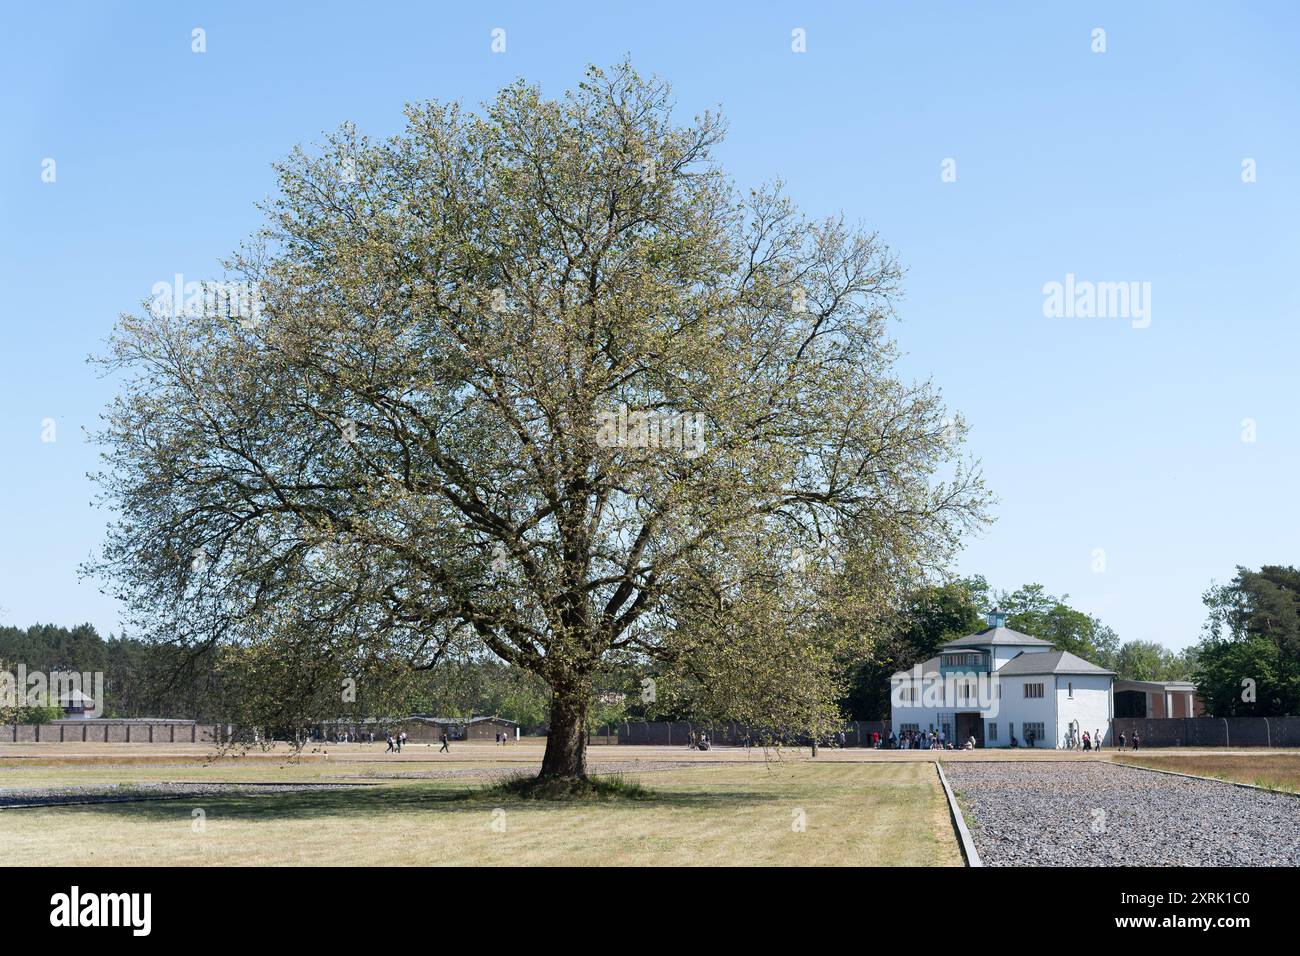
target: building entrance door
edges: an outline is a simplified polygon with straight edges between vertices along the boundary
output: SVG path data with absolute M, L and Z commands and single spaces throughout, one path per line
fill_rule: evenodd
M 982 715 L 978 712 L 969 712 L 956 714 L 956 735 L 955 746 L 959 748 L 964 747 L 967 739 L 973 736 L 975 740 L 975 746 L 980 748 L 984 747 L 983 732 L 983 724 Z

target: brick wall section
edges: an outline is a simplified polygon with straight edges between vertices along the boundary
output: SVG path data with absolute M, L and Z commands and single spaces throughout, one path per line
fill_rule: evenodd
M 748 738 L 756 742 L 761 739 L 762 734 L 743 725 L 732 723 L 680 722 L 625 722 L 597 729 L 596 735 L 617 736 L 619 744 L 642 744 L 666 746 L 687 745 L 691 733 L 706 733 L 715 745 L 738 745 Z M 870 746 L 871 732 L 877 731 L 887 738 L 889 721 L 859 721 L 845 724 L 846 746 Z
M 1161 747 L 1300 747 L 1300 717 L 1263 718 L 1243 717 L 1233 718 L 1186 717 L 1182 718 L 1115 718 L 1109 740 L 1117 741 L 1121 731 L 1130 742 L 1135 729 L 1140 735 L 1142 747 Z M 619 744 L 637 744 L 686 747 L 691 731 L 708 733 L 714 744 L 735 745 L 744 739 L 746 728 L 740 725 L 681 722 L 625 722 L 597 729 L 596 735 L 616 735 Z M 870 746 L 870 733 L 875 730 L 888 737 L 889 721 L 860 721 L 845 726 L 847 747 Z
M 148 722 L 97 720 L 56 721 L 41 725 L 19 724 L 0 724 L 0 743 L 179 743 L 211 743 L 220 739 L 219 725 L 200 725 L 185 721 Z
M 1122 731 L 1130 741 L 1135 730 L 1140 734 L 1143 747 L 1300 747 L 1300 717 L 1265 718 L 1249 717 L 1227 718 L 1196 717 L 1192 718 L 1117 718 L 1112 721 L 1111 740 L 1116 740 Z M 0 743 L 66 743 L 127 742 L 128 734 L 131 743 L 212 743 L 220 739 L 224 726 L 177 721 L 140 723 L 105 720 L 59 721 L 43 725 L 0 724 Z M 609 736 L 621 744 L 686 745 L 690 733 L 708 733 L 714 744 L 738 745 L 750 731 L 742 725 L 727 723 L 716 724 L 684 722 L 626 722 L 598 729 L 593 736 Z M 845 725 L 847 746 L 869 746 L 872 730 L 888 735 L 888 721 L 860 721 Z M 485 728 L 485 739 L 491 741 L 494 728 Z
M 1177 746 L 1208 747 L 1238 746 L 1245 747 L 1300 747 L 1300 717 L 1261 718 L 1257 717 L 1215 718 L 1198 717 L 1162 719 L 1117 718 L 1113 722 L 1111 739 L 1116 740 L 1122 732 L 1130 742 L 1135 731 L 1140 735 L 1142 746 L 1165 747 Z

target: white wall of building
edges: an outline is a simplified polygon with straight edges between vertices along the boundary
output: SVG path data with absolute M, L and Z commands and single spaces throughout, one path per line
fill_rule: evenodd
M 924 706 L 925 696 L 923 688 L 917 691 L 917 706 L 900 705 L 896 697 L 891 707 L 891 725 L 894 733 L 901 733 L 904 724 L 916 724 L 922 730 L 939 729 L 941 716 L 962 713 L 981 713 L 984 719 L 983 738 L 985 747 L 1008 747 L 1012 723 L 1020 745 L 1025 746 L 1023 723 L 1028 722 L 1043 723 L 1043 734 L 1036 742 L 1036 746 L 1050 747 L 1055 737 L 1057 699 L 1053 677 L 1049 675 L 1037 677 L 1003 677 L 995 673 L 993 684 L 994 697 L 982 708 L 974 696 L 969 699 L 948 692 L 956 688 L 944 687 L 943 703 L 936 706 Z M 1044 685 L 1042 697 L 1027 698 L 1023 695 L 1026 682 Z M 997 739 L 990 739 L 989 723 L 997 724 Z
M 1013 727 L 1019 746 L 1026 746 L 1024 724 L 1037 722 L 1043 724 L 1044 738 L 1037 739 L 1034 746 L 1050 746 L 1056 719 L 1056 701 L 1053 676 L 1017 676 L 999 676 L 1000 696 L 997 712 L 986 717 L 984 738 L 986 747 L 1009 747 Z M 1043 684 L 1043 697 L 1025 697 L 1026 684 Z M 997 724 L 996 739 L 990 739 L 990 723 Z
M 984 720 L 983 742 L 985 747 L 1008 747 L 1013 732 L 1020 747 L 1027 745 L 1025 725 L 1042 724 L 1042 730 L 1035 740 L 1035 748 L 1063 748 L 1070 721 L 1077 721 L 1079 732 L 1101 730 L 1105 743 L 1109 745 L 1109 722 L 1113 712 L 1111 675 L 1002 675 L 996 671 L 1018 654 L 1041 652 L 1049 648 L 1003 647 L 993 646 L 995 698 L 982 708 L 974 695 L 967 698 L 945 686 L 942 704 L 925 707 L 925 690 L 918 686 L 916 705 L 900 704 L 897 693 L 891 708 L 891 722 L 894 733 L 901 733 L 904 724 L 914 724 L 924 731 L 941 728 L 941 717 L 961 713 L 980 712 Z M 1025 686 L 1042 685 L 1042 696 L 1026 697 Z M 893 681 L 895 686 L 909 686 L 911 680 Z
M 923 689 L 917 688 L 917 705 L 913 706 L 906 703 L 900 704 L 896 695 L 891 707 L 891 731 L 896 734 L 902 734 L 905 725 L 914 724 L 920 731 L 938 730 L 942 729 L 940 718 L 945 715 L 950 716 L 960 713 L 976 712 L 980 710 L 977 704 L 977 698 L 973 697 L 968 701 L 959 695 L 955 696 L 947 692 L 953 688 L 944 687 L 943 703 L 933 706 L 923 706 L 925 695 Z M 951 722 L 950 734 L 956 735 L 955 719 Z
M 1109 724 L 1112 714 L 1111 679 L 1110 675 L 1058 675 L 1056 695 L 1059 718 L 1057 746 L 1063 746 L 1071 721 L 1077 721 L 1079 737 L 1085 731 L 1094 736 L 1096 731 L 1100 730 L 1104 744 L 1109 745 Z M 1069 695 L 1072 685 L 1074 698 Z

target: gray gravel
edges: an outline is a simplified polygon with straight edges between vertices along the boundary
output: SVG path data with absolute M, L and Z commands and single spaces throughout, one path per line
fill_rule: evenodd
M 944 761 L 944 772 L 966 811 L 976 846 L 985 865 L 1180 866 L 1300 866 L 1300 798 L 1246 789 L 1219 782 L 1188 779 L 1097 761 L 991 763 Z
M 0 788 L 0 810 L 49 806 L 128 802 L 147 800 L 174 800 L 213 796 L 233 796 L 315 790 L 342 790 L 356 785 L 338 784 L 175 783 L 141 783 L 126 785 L 104 785 L 22 788 Z

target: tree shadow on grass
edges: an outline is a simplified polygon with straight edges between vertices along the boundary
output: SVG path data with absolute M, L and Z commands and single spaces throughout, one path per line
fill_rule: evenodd
M 308 820 L 318 818 L 372 817 L 385 814 L 429 812 L 478 815 L 491 808 L 503 807 L 525 813 L 603 808 L 639 811 L 659 809 L 726 810 L 749 804 L 790 798 L 773 792 L 739 791 L 712 793 L 651 790 L 646 797 L 633 800 L 549 801 L 486 794 L 483 788 L 452 787 L 408 784 L 396 786 L 350 787 L 346 789 L 229 795 L 197 794 L 192 797 L 2 810 L 4 822 L 20 828 L 24 814 L 55 810 L 103 816 L 107 826 L 116 821 L 170 822 L 189 817 L 193 808 L 202 808 L 209 819 L 260 821 Z

